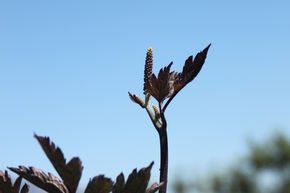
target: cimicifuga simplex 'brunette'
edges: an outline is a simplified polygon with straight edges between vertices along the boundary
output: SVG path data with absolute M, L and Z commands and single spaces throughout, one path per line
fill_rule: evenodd
M 158 133 L 160 141 L 160 174 L 159 183 L 163 183 L 159 190 L 159 193 L 166 193 L 167 188 L 168 168 L 168 148 L 167 127 L 167 123 L 165 115 L 165 112 L 168 106 L 175 96 L 190 82 L 197 76 L 201 69 L 204 63 L 209 49 L 211 44 L 209 44 L 205 49 L 200 52 L 193 58 L 193 56 L 189 56 L 186 60 L 182 72 L 169 71 L 173 63 L 174 62 L 170 62 L 169 65 L 159 70 L 157 77 L 152 71 L 153 67 L 153 52 L 151 47 L 147 51 L 145 63 L 144 73 L 144 77 L 143 94 L 145 95 L 145 99 L 143 100 L 136 95 L 129 92 L 129 96 L 131 100 L 139 105 L 146 110 L 155 128 Z M 157 100 L 157 106 L 155 105 L 150 106 L 150 102 L 151 96 Z

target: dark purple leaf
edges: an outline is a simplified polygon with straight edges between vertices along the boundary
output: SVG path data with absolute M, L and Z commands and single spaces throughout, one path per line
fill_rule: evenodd
M 116 181 L 113 187 L 113 189 L 112 193 L 124 193 L 125 181 L 123 173 L 121 173 L 116 179 Z
M 200 52 L 195 56 L 194 60 L 193 61 L 193 56 L 188 57 L 188 58 L 185 62 L 182 73 L 181 74 L 181 80 L 185 85 L 194 79 L 200 71 L 205 61 L 207 54 L 209 48 L 211 44 L 209 44 L 204 50 Z
M 129 176 L 126 182 L 123 193 L 145 193 L 150 177 L 150 172 L 153 165 L 153 161 L 148 167 L 144 168 L 137 172 L 137 169 L 134 169 L 132 173 Z
M 51 162 L 61 178 L 68 189 L 70 193 L 75 193 L 81 176 L 83 167 L 82 166 L 80 159 L 77 157 L 72 158 L 67 164 L 66 160 L 60 148 L 56 146 L 52 141 L 51 143 L 49 137 L 42 137 L 35 134 L 35 138 L 37 139 L 48 158 Z
M 29 191 L 29 186 L 25 183 L 21 190 L 21 193 L 28 193 Z
M 46 174 L 42 171 L 39 169 L 32 167 L 27 168 L 23 166 L 20 166 L 17 168 L 10 167 L 9 169 L 14 172 L 16 173 L 38 187 L 48 192 L 57 193 L 70 193 L 63 182 L 55 176 L 50 173 Z
M 173 82 L 174 84 L 174 78 L 170 72 L 171 65 L 173 64 L 172 62 L 166 67 L 165 67 L 159 71 L 158 76 L 157 78 L 155 74 L 152 75 L 151 80 L 151 84 L 149 88 L 148 89 L 149 93 L 159 102 L 163 102 L 166 98 L 172 95 L 174 91 Z
M 15 181 L 13 187 L 12 185 L 12 181 L 10 176 L 6 170 L 4 174 L 1 170 L 0 173 L 0 193 L 19 193 L 19 192 L 21 185 L 22 177 L 19 176 Z M 27 191 L 23 193 L 27 193 L 29 190 L 29 188 L 26 184 L 22 187 L 21 191 L 22 192 L 22 189 L 26 189 Z
M 111 179 L 107 178 L 102 175 L 98 175 L 100 176 L 96 176 L 91 180 L 90 180 L 86 188 L 84 193 L 108 193 L 112 191 L 113 187 L 113 181 L 112 183 Z

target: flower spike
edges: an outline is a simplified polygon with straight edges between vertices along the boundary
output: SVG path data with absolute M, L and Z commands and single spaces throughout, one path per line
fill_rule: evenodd
M 145 66 L 144 73 L 144 84 L 143 88 L 144 94 L 147 94 L 148 93 L 148 89 L 150 86 L 150 82 L 152 74 L 153 62 L 153 55 L 152 48 L 148 48 L 146 56 Z

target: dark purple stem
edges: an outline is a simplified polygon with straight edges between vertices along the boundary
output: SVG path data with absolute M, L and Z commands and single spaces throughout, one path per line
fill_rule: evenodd
M 168 148 L 167 129 L 167 123 L 165 118 L 164 113 L 162 110 L 162 103 L 159 103 L 160 115 L 162 122 L 162 126 L 158 131 L 160 142 L 160 182 L 164 182 L 164 185 L 160 188 L 159 193 L 166 193 L 167 188 L 168 170 Z
M 173 95 L 168 99 L 163 108 L 162 110 L 164 113 L 167 107 L 173 99 L 179 92 L 181 89 L 185 87 L 185 85 L 183 86 L 177 91 L 175 91 Z

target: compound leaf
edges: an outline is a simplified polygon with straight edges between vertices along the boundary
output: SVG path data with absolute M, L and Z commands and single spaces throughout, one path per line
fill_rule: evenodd
M 113 187 L 113 191 L 111 192 L 116 193 L 124 193 L 125 181 L 123 173 L 121 173 L 121 175 L 120 173 L 116 179 L 116 181 Z
M 107 178 L 102 175 L 98 175 L 100 176 L 96 176 L 91 180 L 90 180 L 86 188 L 84 193 L 109 193 L 113 188 L 113 183 L 111 179 Z
M 20 166 L 17 168 L 10 167 L 9 169 L 12 171 L 16 173 L 38 187 L 48 192 L 53 193 L 69 193 L 68 189 L 66 187 L 62 181 L 55 176 L 50 173 L 46 174 L 41 170 L 34 167 L 31 167 L 27 168 L 23 166 Z M 27 191 L 24 189 L 22 189 L 22 191 Z
M 15 181 L 13 186 L 12 184 L 12 181 L 10 176 L 6 170 L 4 174 L 0 169 L 0 193 L 19 193 L 19 192 L 21 185 L 22 177 L 19 176 Z M 22 189 L 26 188 L 26 193 L 29 191 L 29 188 L 27 184 L 25 184 L 22 188 Z M 22 193 L 22 190 L 21 191 Z
M 180 75 L 180 78 L 183 84 L 185 84 L 182 86 L 184 86 L 190 82 L 197 76 L 201 69 L 205 61 L 207 54 L 209 47 L 210 49 L 211 44 L 209 44 L 205 49 L 197 54 L 193 61 L 193 56 L 189 56 L 187 60 L 186 60 L 182 71 Z
M 28 193 L 29 191 L 29 186 L 27 184 L 23 184 L 25 185 L 23 186 L 20 193 Z
M 174 80 L 172 74 L 170 71 L 171 66 L 173 63 L 171 62 L 168 66 L 161 69 L 160 70 L 157 78 L 155 74 L 152 75 L 150 83 L 151 83 L 149 88 L 148 89 L 149 93 L 159 102 L 163 102 L 166 98 L 172 95 L 174 91 L 174 86 L 173 88 Z
M 145 193 L 150 177 L 150 172 L 153 165 L 153 161 L 148 167 L 144 168 L 137 172 L 137 169 L 134 169 L 127 179 L 123 192 L 127 193 Z
M 48 158 L 62 179 L 64 183 L 68 189 L 70 193 L 75 193 L 81 176 L 83 167 L 82 168 L 81 160 L 77 157 L 72 158 L 67 164 L 66 160 L 60 148 L 56 146 L 53 142 L 50 141 L 49 137 L 42 137 L 35 134 L 34 136 L 40 144 L 42 148 L 46 154 Z

